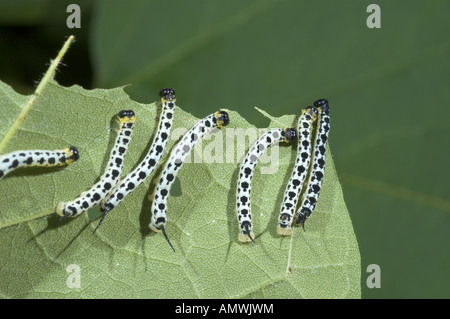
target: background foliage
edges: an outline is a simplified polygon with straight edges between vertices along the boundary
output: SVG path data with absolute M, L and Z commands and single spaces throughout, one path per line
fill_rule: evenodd
M 319 97 L 328 97 L 332 108 L 331 149 L 361 251 L 363 297 L 449 297 L 448 276 L 450 257 L 448 253 L 450 210 L 447 182 L 450 176 L 447 163 L 450 132 L 448 103 L 450 99 L 448 58 L 450 49 L 448 12 L 450 5 L 447 1 L 379 1 L 382 12 L 382 29 L 372 30 L 366 27 L 368 1 L 209 1 L 124 2 L 120 1 L 81 2 L 83 22 L 81 30 L 68 30 L 65 26 L 67 1 L 6 1 L 0 3 L 0 78 L 21 92 L 30 93 L 33 87 L 28 87 L 44 69 L 44 65 L 60 46 L 62 35 L 75 34 L 78 40 L 64 60 L 67 65 L 57 77 L 59 83 L 108 88 L 132 83 L 126 90 L 134 100 L 147 103 L 154 101 L 154 92 L 165 86 L 174 86 L 185 110 L 201 118 L 210 107 L 223 106 L 237 111 L 258 127 L 266 127 L 269 122 L 254 111 L 253 106 L 261 107 L 276 116 L 295 113 Z M 382 289 L 368 289 L 365 285 L 366 267 L 373 263 L 380 265 L 382 272 Z

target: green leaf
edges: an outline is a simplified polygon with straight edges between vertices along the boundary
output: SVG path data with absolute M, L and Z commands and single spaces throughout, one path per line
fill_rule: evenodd
M 330 139 L 335 163 L 361 251 L 364 283 L 368 265 L 377 263 L 381 268 L 382 289 L 371 289 L 362 284 L 362 296 L 366 298 L 441 298 L 449 296 L 449 287 L 441 283 L 450 268 L 450 255 L 447 251 L 450 225 L 449 171 L 450 107 L 449 73 L 450 39 L 447 34 L 450 29 L 450 2 L 445 0 L 426 1 L 414 0 L 378 1 L 381 11 L 381 29 L 369 29 L 366 24 L 367 8 L 373 1 L 230 0 L 226 1 L 197 0 L 192 3 L 181 0 L 124 3 L 116 0 L 103 0 L 94 14 L 91 42 L 97 86 L 110 87 L 133 84 L 125 89 L 135 101 L 150 101 L 150 93 L 166 85 L 178 88 L 184 109 L 198 117 L 213 105 L 225 105 L 236 110 L 249 122 L 260 127 L 267 126 L 268 121 L 253 110 L 257 106 L 276 116 L 296 113 L 297 108 L 306 106 L 318 98 L 325 97 L 330 101 L 332 118 Z
M 276 223 L 283 194 L 295 157 L 295 147 L 279 146 L 280 161 L 276 174 L 261 174 L 262 164 L 258 166 L 253 183 L 252 198 L 256 244 L 241 244 L 237 242 L 238 228 L 235 212 L 235 197 L 238 168 L 238 143 L 226 144 L 233 129 L 257 130 L 235 111 L 229 111 L 231 121 L 229 126 L 213 137 L 209 143 L 223 142 L 226 147 L 235 146 L 230 162 L 224 156 L 223 163 L 185 163 L 179 174 L 181 196 L 169 198 L 167 233 L 176 250 L 172 251 L 163 236 L 149 231 L 150 205 L 148 198 L 161 167 L 142 185 L 109 214 L 100 228 L 93 234 L 97 221 L 95 211 L 61 223 L 53 210 L 59 201 L 71 200 L 95 183 L 104 170 L 115 137 L 116 115 L 122 108 L 135 110 L 137 120 L 132 142 L 125 160 L 124 173 L 131 171 L 145 155 L 155 134 L 159 111 L 155 103 L 143 104 L 132 101 L 122 88 L 86 90 L 78 86 L 62 87 L 52 80 L 34 101 L 33 106 L 1 153 L 6 153 L 14 150 L 43 148 L 54 149 L 74 145 L 80 150 L 80 160 L 63 168 L 21 168 L 0 180 L 0 270 L 0 296 L 11 298 L 65 297 L 70 298 L 307 298 L 360 298 L 360 257 L 358 247 L 329 149 L 324 183 L 316 211 L 308 221 L 305 232 L 296 227 L 292 237 L 282 238 L 276 234 Z M 7 116 L 1 117 L 0 136 L 4 136 L 31 97 L 18 95 L 8 86 L 0 82 L 0 111 Z M 198 119 L 178 107 L 174 120 L 174 129 L 190 128 Z M 69 288 L 67 267 L 73 264 L 79 265 L 81 274 L 81 288 Z M 278 118 L 271 117 L 270 127 L 291 126 L 296 122 L 295 115 L 286 115 Z M 165 159 L 178 138 L 173 136 L 165 153 Z M 203 146 L 204 153 L 209 144 L 205 142 Z M 217 110 L 212 108 L 204 116 Z

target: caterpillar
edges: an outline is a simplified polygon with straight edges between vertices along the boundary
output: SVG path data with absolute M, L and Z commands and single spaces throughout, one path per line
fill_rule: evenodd
M 161 99 L 162 107 L 162 111 L 159 122 L 158 130 L 155 138 L 144 160 L 131 172 L 124 177 L 114 188 L 105 199 L 101 200 L 99 207 L 102 214 L 100 221 L 94 231 L 100 226 L 107 214 L 112 210 L 130 193 L 146 180 L 156 167 L 162 156 L 165 148 L 168 142 L 173 120 L 176 99 L 175 90 L 168 88 L 160 90 L 159 94 Z
M 111 190 L 116 185 L 123 167 L 123 163 L 132 135 L 136 118 L 134 112 L 131 110 L 123 110 L 118 113 L 118 118 L 120 126 L 114 145 L 112 149 L 106 171 L 104 173 L 100 179 L 100 181 L 93 185 L 89 190 L 82 193 L 79 197 L 72 201 L 68 202 L 61 202 L 57 205 L 56 212 L 58 215 L 62 216 L 62 219 L 69 217 L 75 217 L 79 215 L 100 202 Z
M 289 181 L 286 187 L 284 197 L 279 216 L 279 223 L 277 229 L 277 233 L 280 235 L 290 235 L 292 232 L 291 225 L 302 187 L 309 169 L 311 157 L 311 136 L 313 123 L 317 118 L 317 108 L 310 106 L 304 108 L 298 122 L 298 145 L 296 161 Z
M 24 150 L 16 151 L 2 155 L 0 155 L 0 180 L 9 173 L 14 170 L 21 167 L 38 166 L 58 166 L 67 165 L 79 159 L 79 153 L 77 148 L 73 146 L 60 150 L 48 151 L 50 150 Z
M 320 193 L 325 171 L 325 156 L 327 142 L 330 129 L 330 120 L 329 105 L 327 99 L 320 99 L 314 102 L 314 106 L 318 109 L 319 113 L 318 120 L 318 124 L 315 139 L 314 156 L 312 164 L 312 168 L 309 179 L 306 193 L 299 210 L 297 212 L 295 222 L 296 225 L 302 225 L 303 229 L 305 221 L 307 220 L 314 210 Z
M 223 111 L 218 111 L 204 118 L 190 129 L 175 146 L 171 153 L 169 158 L 164 167 L 159 181 L 156 188 L 154 197 L 151 208 L 152 215 L 150 224 L 149 225 L 150 229 L 156 232 L 160 232 L 162 231 L 167 241 L 173 250 L 175 251 L 167 236 L 164 228 L 167 220 L 167 202 L 170 189 L 175 179 L 177 173 L 194 146 L 203 136 L 216 127 L 220 128 L 229 124 L 229 117 L 227 112 Z
M 284 129 L 271 129 L 264 134 L 253 144 L 240 167 L 239 177 L 237 184 L 237 193 L 236 208 L 238 221 L 240 228 L 240 232 L 238 236 L 238 241 L 245 242 L 254 241 L 254 234 L 252 230 L 252 222 L 250 198 L 252 177 L 256 165 L 259 159 L 267 148 L 276 143 L 282 141 L 288 143 L 290 143 L 297 140 L 297 132 L 295 128 L 286 128 Z

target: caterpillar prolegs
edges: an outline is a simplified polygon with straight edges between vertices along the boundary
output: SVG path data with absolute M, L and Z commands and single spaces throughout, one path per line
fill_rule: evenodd
M 171 187 L 175 179 L 177 173 L 195 145 L 201 138 L 214 128 L 216 127 L 220 128 L 229 124 L 229 120 L 228 113 L 224 111 L 218 111 L 204 118 L 190 129 L 175 146 L 171 152 L 170 156 L 164 167 L 155 191 L 151 209 L 152 214 L 151 221 L 149 225 L 150 229 L 156 232 L 160 232 L 162 231 L 171 248 L 174 249 L 168 238 L 164 228 L 167 220 L 167 202 Z
M 21 167 L 42 166 L 46 166 L 46 167 L 67 165 L 79 159 L 79 153 L 76 147 L 72 146 L 64 149 L 51 151 L 49 150 L 24 150 L 16 151 L 2 155 L 0 155 L 0 180 L 9 173 L 14 170 Z
M 251 185 L 255 167 L 259 159 L 267 148 L 281 141 L 288 143 L 290 143 L 297 140 L 297 131 L 293 128 L 286 128 L 284 129 L 271 129 L 264 134 L 253 144 L 240 167 L 239 177 L 237 185 L 236 208 L 238 221 L 240 228 L 240 232 L 238 236 L 238 241 L 245 242 L 254 241 L 254 236 L 252 224 L 251 205 L 250 201 Z
M 113 147 L 111 151 L 109 160 L 106 167 L 106 170 L 100 179 L 100 181 L 93 185 L 89 190 L 84 192 L 77 198 L 69 202 L 60 202 L 57 206 L 56 213 L 64 218 L 71 217 L 75 217 L 86 211 L 90 208 L 98 204 L 111 190 L 116 184 L 120 176 L 123 166 L 124 158 L 126 154 L 132 135 L 136 118 L 134 112 L 131 110 L 124 110 L 118 113 L 118 116 L 120 127 Z

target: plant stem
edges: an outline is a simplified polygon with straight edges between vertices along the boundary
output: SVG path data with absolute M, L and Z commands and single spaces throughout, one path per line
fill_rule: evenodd
M 61 61 L 64 55 L 75 38 L 72 34 L 66 41 L 55 59 L 51 61 L 51 65 L 44 75 L 36 89 L 34 93 L 31 97 L 27 104 L 22 110 L 17 118 L 8 131 L 5 135 L 4 139 L 0 143 L 0 154 L 23 121 L 26 117 L 31 109 L 35 100 L 42 92 L 50 80 L 54 78 L 54 75 L 57 67 Z

